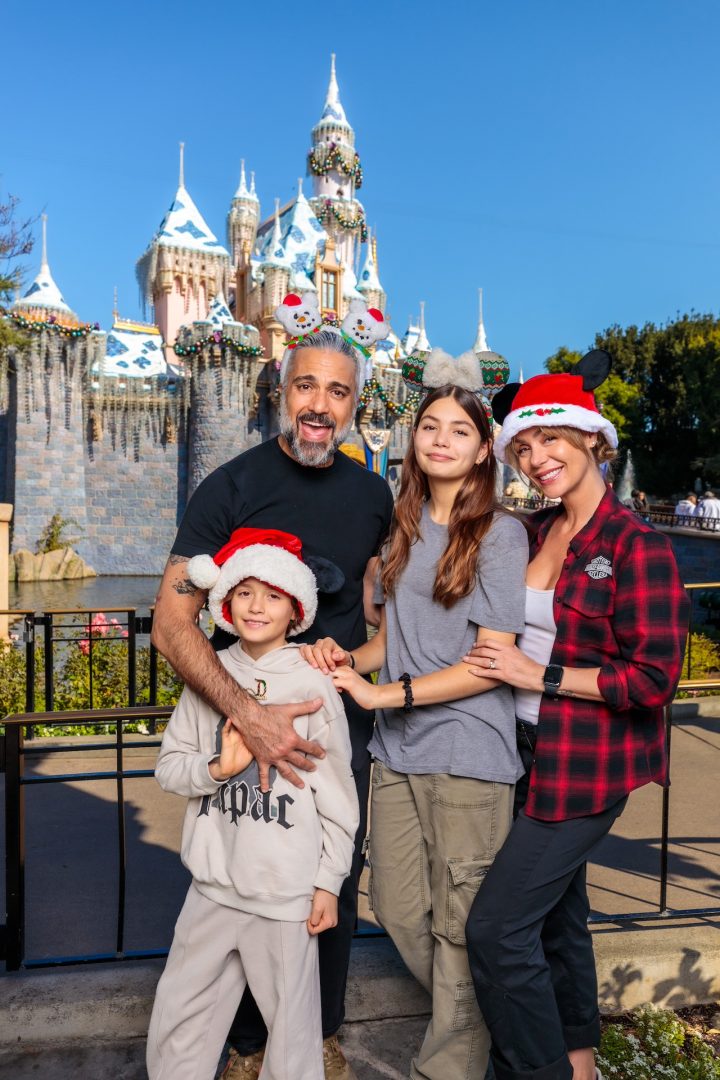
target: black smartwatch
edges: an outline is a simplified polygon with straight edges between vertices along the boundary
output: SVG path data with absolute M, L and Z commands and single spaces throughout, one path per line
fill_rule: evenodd
M 546 667 L 543 678 L 544 690 L 546 694 L 553 696 L 558 694 L 564 673 L 564 669 L 561 665 L 555 664 L 551 664 Z

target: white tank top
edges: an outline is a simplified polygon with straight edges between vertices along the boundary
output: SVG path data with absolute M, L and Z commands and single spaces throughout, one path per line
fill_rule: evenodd
M 517 640 L 517 646 L 526 655 L 544 666 L 549 664 L 556 633 L 556 626 L 553 613 L 554 589 L 540 590 L 526 586 L 526 602 L 525 629 Z M 514 688 L 514 699 L 517 718 L 527 723 L 537 724 L 542 693 Z

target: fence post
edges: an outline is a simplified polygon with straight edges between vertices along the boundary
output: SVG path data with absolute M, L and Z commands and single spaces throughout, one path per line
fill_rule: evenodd
M 660 866 L 660 887 L 659 908 L 661 915 L 668 915 L 667 900 L 668 854 L 669 828 L 670 788 L 666 785 L 662 791 L 662 812 Z M 671 756 L 672 706 L 667 704 L 664 709 L 664 718 L 666 738 L 666 750 L 668 758 L 668 770 L 670 766 Z
M 9 523 L 12 517 L 13 509 L 13 504 L 5 503 L 0 503 L 0 610 L 7 611 L 9 607 Z M 7 615 L 3 613 L 0 617 L 0 639 L 9 641 L 9 620 Z
M 23 739 L 23 727 L 18 724 L 8 724 L 5 729 L 6 767 L 5 784 L 6 850 L 6 901 L 7 915 L 6 938 L 6 970 L 17 971 L 22 965 L 24 954 L 25 893 L 24 886 L 25 839 L 24 790 L 22 779 L 24 770 Z
M 133 708 L 136 704 L 137 690 L 136 636 L 136 613 L 135 609 L 128 609 L 126 613 L 127 617 L 128 669 L 128 706 Z
M 45 711 L 50 712 L 54 710 L 54 666 L 53 643 L 53 614 L 45 612 L 42 618 L 44 629 L 44 665 L 45 687 Z

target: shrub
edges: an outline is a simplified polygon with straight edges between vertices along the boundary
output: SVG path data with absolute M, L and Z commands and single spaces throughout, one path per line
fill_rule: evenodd
M 681 1019 L 675 1013 L 646 1005 L 632 1013 L 630 1028 L 615 1023 L 608 1025 L 603 1034 L 597 1057 L 597 1065 L 607 1080 L 700 1080 L 720 1080 L 720 1061 L 709 1046 Z
M 98 612 L 90 626 L 82 624 L 70 630 L 63 649 L 57 648 L 54 672 L 54 709 L 58 711 L 124 707 L 128 705 L 128 651 L 122 640 L 128 633 L 116 620 Z M 0 717 L 25 712 L 25 657 L 22 651 L 10 643 L 0 640 Z M 175 705 L 182 689 L 182 683 L 164 658 L 158 655 L 157 705 Z M 136 703 L 140 705 L 149 702 L 150 651 L 149 647 L 139 647 L 136 654 Z M 33 731 L 39 736 L 74 734 L 90 734 L 113 729 L 112 725 L 60 727 L 36 724 Z M 44 652 L 42 646 L 37 646 L 35 652 L 35 710 L 41 712 L 45 709 L 44 686 Z M 125 730 L 146 732 L 146 725 L 127 725 Z
M 66 530 L 71 527 L 79 528 L 79 524 L 74 518 L 65 518 L 59 513 L 55 513 L 41 532 L 40 537 L 36 543 L 36 554 L 46 554 L 55 550 L 73 545 L 82 539 L 82 535 L 68 537 L 64 535 Z
M 720 672 L 720 646 L 705 634 L 699 633 L 693 633 L 688 639 L 684 658 L 681 678 L 703 679 Z M 697 696 L 697 692 L 680 691 L 677 697 Z M 692 667 L 688 668 L 688 654 L 690 658 Z

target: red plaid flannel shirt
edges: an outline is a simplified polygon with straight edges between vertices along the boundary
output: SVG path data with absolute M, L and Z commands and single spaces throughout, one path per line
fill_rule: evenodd
M 598 683 L 603 702 L 545 695 L 541 698 L 536 753 L 526 808 L 528 816 L 553 822 L 602 812 L 635 788 L 652 781 L 665 785 L 669 781 L 662 707 L 672 700 L 680 675 L 688 624 L 689 605 L 669 540 L 623 506 L 609 488 L 590 521 L 572 540 L 554 594 L 554 611 L 557 630 L 550 663 L 576 668 L 601 668 Z M 531 521 L 537 532 L 531 541 L 530 558 L 535 556 L 559 511 L 554 508 L 538 512 Z

